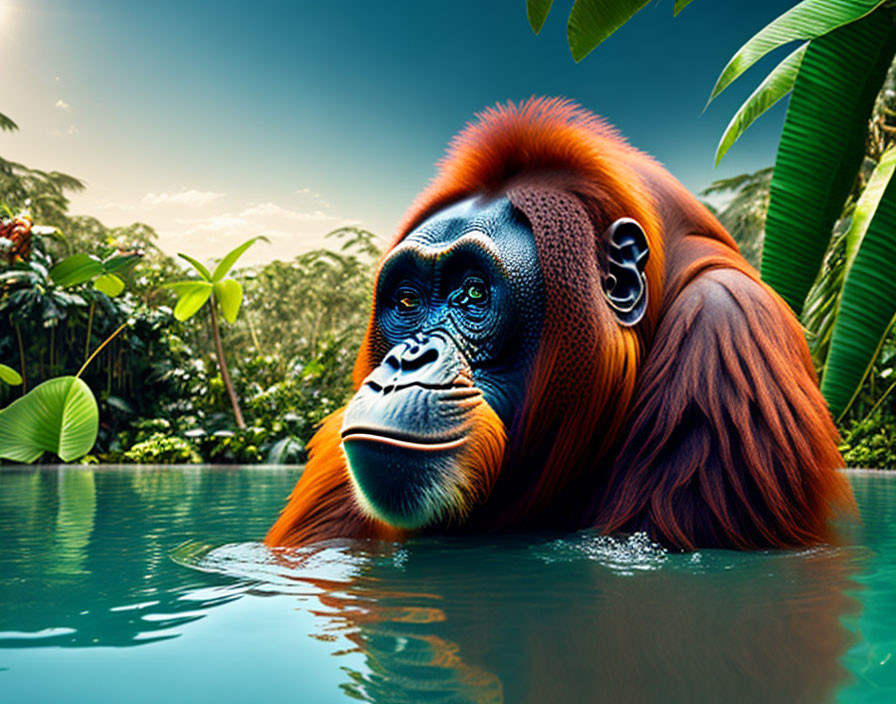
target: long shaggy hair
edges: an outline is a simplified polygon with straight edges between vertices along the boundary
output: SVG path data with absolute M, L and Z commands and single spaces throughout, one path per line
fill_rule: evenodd
M 567 100 L 542 98 L 488 109 L 453 140 L 434 180 L 410 207 L 389 249 L 435 212 L 474 194 L 506 195 L 532 226 L 546 293 L 543 329 L 523 408 L 505 434 L 487 429 L 467 463 L 487 479 L 477 481 L 479 501 L 463 522 L 463 530 L 597 527 L 605 531 L 642 530 L 670 546 L 783 547 L 829 541 L 829 520 L 835 508 L 852 509 L 852 497 L 845 479 L 834 470 L 843 464 L 837 449 L 837 434 L 820 393 L 802 333 L 790 310 L 740 255 L 733 240 L 709 211 L 655 161 L 633 148 L 598 118 Z M 339 439 L 340 416 L 328 419 L 310 446 L 310 461 L 284 513 L 267 537 L 268 544 L 298 544 L 333 536 L 401 537 L 401 532 L 362 516 L 352 498 Z M 649 242 L 647 313 L 635 327 L 620 325 L 603 297 L 608 226 L 622 216 L 639 221 Z M 353 373 L 356 387 L 384 357 L 387 345 L 372 315 Z

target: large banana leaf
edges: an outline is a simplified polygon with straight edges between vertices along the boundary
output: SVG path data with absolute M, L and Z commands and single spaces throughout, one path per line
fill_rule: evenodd
M 772 182 L 761 268 L 763 278 L 799 313 L 822 262 L 833 226 L 853 185 L 863 157 L 866 127 L 874 102 L 896 50 L 893 13 L 889 8 L 881 8 L 866 17 L 810 42 L 802 60 L 791 98 L 779 146 Z
M 885 0 L 804 0 L 789 11 L 781 15 L 755 35 L 731 58 L 719 77 L 710 97 L 710 102 L 746 70 L 769 52 L 792 41 L 815 39 L 861 18 L 883 4 Z
M 571 10 L 567 29 L 568 41 L 575 62 L 580 61 L 646 5 L 650 0 L 576 0 Z
M 801 61 L 807 47 L 805 43 L 789 55 L 769 74 L 738 110 L 727 127 L 716 150 L 715 162 L 716 166 L 728 150 L 734 143 L 758 117 L 791 91 L 796 79 Z
M 848 230 L 834 240 L 827 254 L 822 274 L 814 283 L 807 297 L 801 321 L 807 330 L 813 359 L 821 367 L 827 359 L 840 307 L 841 296 L 846 275 L 851 268 L 865 235 L 896 169 L 896 146 L 891 146 L 881 157 L 856 203 L 850 219 Z
M 891 145 L 882 155 L 877 165 L 871 175 L 857 202 L 854 214 L 849 229 L 846 234 L 846 259 L 845 270 L 850 269 L 860 248 L 872 219 L 876 213 L 879 206 L 896 170 L 896 146 Z
M 865 377 L 896 314 L 896 211 L 896 179 L 891 178 L 860 243 L 853 262 L 846 275 L 821 386 L 822 391 L 835 417 L 840 416 L 848 407 Z

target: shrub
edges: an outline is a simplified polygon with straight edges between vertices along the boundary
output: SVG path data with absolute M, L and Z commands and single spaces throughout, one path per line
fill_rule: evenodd
M 198 463 L 202 460 L 189 441 L 179 437 L 156 432 L 152 434 L 146 439 L 133 445 L 130 449 L 123 454 L 123 459 L 127 462 L 132 462 L 138 464 L 167 464 Z
M 886 469 L 896 469 L 896 417 L 884 414 L 881 410 L 868 417 L 852 423 L 843 435 L 841 448 L 847 467 Z

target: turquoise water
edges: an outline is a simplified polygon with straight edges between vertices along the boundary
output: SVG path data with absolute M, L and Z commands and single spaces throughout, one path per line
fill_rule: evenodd
M 722 551 L 670 555 L 640 537 L 619 541 L 587 533 L 448 540 L 422 539 L 401 545 L 340 541 L 315 549 L 267 551 L 258 543 L 298 477 L 295 468 L 15 468 L 0 468 L 0 702 L 240 702 L 279 699 L 298 702 L 726 702 L 896 702 L 896 475 L 851 474 L 864 521 L 852 546 L 779 553 L 744 554 Z

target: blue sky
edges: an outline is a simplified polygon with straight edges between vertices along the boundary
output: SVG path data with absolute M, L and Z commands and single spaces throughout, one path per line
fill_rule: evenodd
M 715 179 L 772 165 L 784 113 L 783 102 L 757 122 L 715 170 L 713 151 L 732 113 L 787 49 L 760 63 L 703 112 L 713 82 L 731 54 L 756 31 L 795 3 L 767 0 L 743 3 L 696 0 L 673 20 L 673 0 L 656 0 L 581 63 L 572 62 L 564 28 L 572 0 L 557 0 L 540 37 L 533 36 L 526 19 L 524 0 L 456 0 L 452 2 L 201 2 L 117 2 L 113 0 L 0 0 L 0 75 L 4 89 L 0 111 L 18 121 L 20 132 L 0 135 L 0 154 L 32 166 L 65 171 L 88 181 L 88 190 L 73 199 L 73 209 L 115 225 L 140 220 L 157 227 L 163 248 L 210 257 L 260 231 L 272 236 L 272 246 L 253 248 L 254 261 L 287 257 L 321 244 L 323 233 L 343 223 L 359 223 L 387 239 L 415 194 L 425 185 L 448 140 L 479 110 L 496 102 L 542 94 L 567 96 L 609 119 L 637 147 L 654 155 L 691 190 L 697 191 Z

